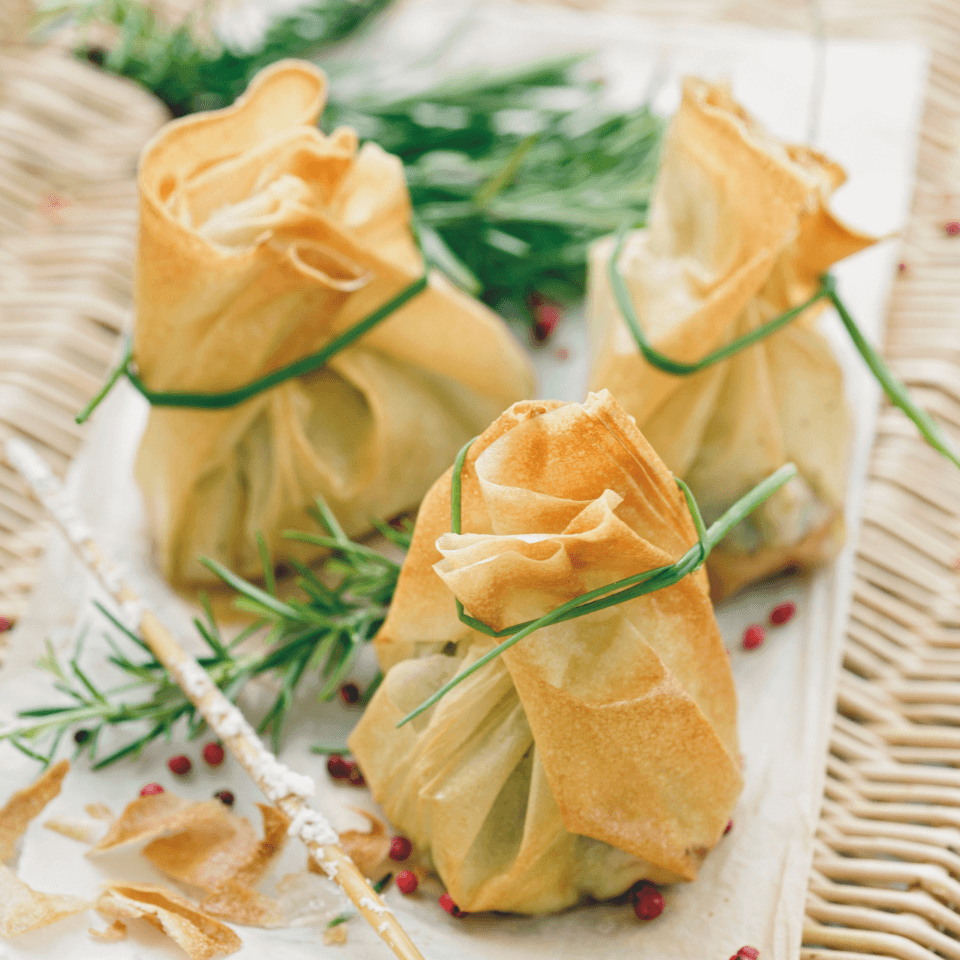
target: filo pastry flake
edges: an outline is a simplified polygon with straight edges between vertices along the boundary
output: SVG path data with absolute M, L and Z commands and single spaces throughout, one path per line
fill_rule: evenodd
M 359 149 L 356 132 L 340 128 L 327 137 L 314 126 L 327 97 L 325 75 L 307 62 L 282 61 L 256 75 L 245 95 L 229 108 L 179 119 L 167 125 L 145 149 L 139 175 L 141 220 L 133 352 L 139 378 L 152 392 L 213 394 L 239 389 L 326 346 L 405 291 L 424 274 L 425 266 L 411 230 L 411 210 L 401 162 L 370 142 Z M 432 272 L 426 288 L 313 373 L 291 379 L 229 409 L 152 408 L 135 469 L 151 516 L 163 571 L 175 582 L 199 581 L 213 576 L 196 559 L 204 554 L 247 576 L 260 571 L 256 534 L 261 531 L 274 557 L 309 560 L 319 548 L 282 539 L 282 530 L 312 527 L 307 511 L 321 494 L 351 536 L 370 530 L 370 518 L 387 518 L 415 506 L 461 445 L 512 402 L 533 393 L 533 375 L 522 350 L 497 315 Z
M 535 618 L 594 588 L 674 562 L 698 541 L 688 507 L 673 477 L 611 395 L 604 390 L 581 404 L 540 401 L 515 403 L 471 445 L 462 473 L 461 535 L 451 531 L 451 470 L 438 481 L 425 498 L 388 617 L 374 643 L 386 676 L 349 741 L 374 796 L 393 823 L 429 859 L 460 909 L 538 913 L 560 910 L 586 898 L 611 899 L 644 877 L 660 883 L 694 879 L 704 854 L 719 841 L 741 788 L 733 679 L 701 570 L 655 593 L 538 630 L 466 678 L 434 706 L 397 730 L 402 718 L 498 642 L 462 623 L 454 599 L 495 631 Z
M 651 366 L 642 356 L 612 293 L 607 270 L 616 242 L 607 237 L 592 248 L 589 269 L 589 322 L 593 352 L 592 389 L 610 388 L 667 465 L 689 484 L 709 524 L 751 487 L 785 462 L 794 461 L 800 474 L 746 519 L 712 553 L 707 563 L 715 597 L 728 595 L 750 582 L 792 566 L 812 567 L 832 559 L 844 539 L 842 511 L 850 430 L 840 366 L 815 325 L 822 301 L 751 347 L 689 376 L 676 376 Z M 820 276 L 834 263 L 871 245 L 875 240 L 842 224 L 829 209 L 830 195 L 846 179 L 842 168 L 809 148 L 782 144 L 771 137 L 732 99 L 727 88 L 688 79 L 680 108 L 669 129 L 648 227 L 630 234 L 618 263 L 638 319 L 652 346 L 672 359 L 690 364 L 806 301 L 820 288 Z

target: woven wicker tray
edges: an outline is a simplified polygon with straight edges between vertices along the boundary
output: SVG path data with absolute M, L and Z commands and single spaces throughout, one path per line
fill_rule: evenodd
M 810 885 L 802 960 L 960 959 L 960 493 L 957 471 L 930 451 L 902 416 L 888 408 L 882 413 L 873 454 L 821 821 Z M 139 89 L 74 62 L 60 53 L 0 48 L 0 441 L 15 430 L 39 443 L 57 472 L 63 471 L 83 438 L 71 415 L 95 390 L 117 351 L 118 333 L 127 320 L 135 227 L 133 174 L 138 151 L 164 118 L 163 109 Z M 887 353 L 895 370 L 960 443 L 960 239 L 946 236 L 944 223 L 960 213 L 960 3 L 877 0 L 837 0 L 821 12 L 804 0 L 721 2 L 714 0 L 626 0 L 602 3 L 605 9 L 700 23 L 722 20 L 846 36 L 915 38 L 932 48 L 931 77 L 923 124 L 913 216 L 906 232 L 905 267 L 896 285 L 888 325 Z M 0 466 L 0 614 L 14 619 L 25 606 L 43 548 L 44 531 L 16 479 Z M 15 38 L 19 0 L 0 0 L 0 39 Z
M 55 471 L 62 474 L 84 435 L 72 419 L 76 411 L 95 392 L 116 356 L 118 336 L 129 315 L 136 222 L 135 168 L 141 148 L 168 116 L 161 104 L 134 84 L 107 76 L 57 51 L 0 45 L 0 442 L 16 432 L 36 442 Z M 16 476 L 0 464 L 0 615 L 15 620 L 23 610 L 35 580 L 46 537 L 36 506 L 28 499 Z M 0 0 L 0 39 L 15 37 L 25 8 L 17 0 Z

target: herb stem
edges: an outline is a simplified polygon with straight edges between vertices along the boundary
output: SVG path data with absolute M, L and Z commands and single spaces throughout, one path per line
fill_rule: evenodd
M 947 439 L 941 428 L 932 417 L 912 400 L 906 387 L 891 371 L 881 356 L 864 336 L 836 292 L 833 277 L 825 278 L 828 284 L 826 293 L 860 354 L 893 405 L 906 414 L 929 444 L 960 469 L 960 458 Z
M 563 604 L 538 619 L 508 628 L 517 631 L 454 677 L 401 720 L 396 727 L 401 727 L 434 705 L 462 681 L 518 642 L 541 628 L 601 610 L 673 585 L 699 567 L 711 550 L 734 526 L 798 473 L 793 463 L 784 465 L 743 496 L 720 519 L 705 530 L 698 508 L 691 509 L 695 524 L 704 537 L 674 564 L 645 572 L 590 591 Z M 688 488 L 681 482 L 681 487 L 689 503 L 694 502 Z M 469 617 L 470 625 L 481 622 Z M 483 625 L 487 632 L 493 629 Z

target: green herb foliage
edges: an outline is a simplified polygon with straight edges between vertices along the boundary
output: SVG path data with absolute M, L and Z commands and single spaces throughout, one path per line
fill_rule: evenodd
M 76 53 L 102 66 L 107 70 L 138 82 L 162 100 L 175 116 L 227 106 L 240 95 L 256 72 L 281 58 L 310 56 L 346 38 L 375 14 L 387 7 L 392 0 L 314 0 L 292 14 L 273 20 L 261 42 L 251 51 L 232 50 L 212 39 L 201 39 L 211 32 L 196 14 L 177 26 L 169 26 L 148 3 L 137 0 L 95 0 L 85 3 L 68 3 L 42 10 L 42 19 L 55 24 L 71 19 L 80 22 L 82 38 L 89 36 L 92 25 L 113 27 L 118 35 L 110 50 L 103 50 L 84 39 Z
M 346 103 L 337 97 L 341 84 L 336 77 L 322 122 L 326 130 L 346 124 L 404 160 L 414 210 L 426 256 L 462 287 L 507 315 L 535 322 L 541 303 L 578 301 L 584 294 L 588 246 L 626 220 L 644 222 L 654 181 L 664 123 L 645 107 L 613 114 L 600 105 L 601 83 L 581 78 L 582 58 L 569 57 L 507 71 L 464 76 L 399 96 L 384 93 L 377 79 Z M 201 37 L 212 32 L 196 17 L 176 28 L 167 27 L 142 0 L 97 0 L 79 8 L 72 5 L 52 11 L 63 15 L 71 9 L 84 25 L 113 26 L 119 36 L 109 51 L 93 50 L 84 42 L 77 54 L 97 60 L 105 69 L 137 81 L 165 102 L 176 116 L 231 104 L 259 69 L 282 58 L 314 56 L 346 36 L 388 5 L 391 0 L 324 0 L 274 22 L 259 47 L 243 54 Z M 375 75 L 368 65 L 357 64 L 343 77 L 355 89 L 359 78 Z
M 325 504 L 318 502 L 318 516 L 326 534 L 288 533 L 289 538 L 321 545 L 332 550 L 318 573 L 294 561 L 300 598 L 279 598 L 272 565 L 261 540 L 266 589 L 250 584 L 213 561 L 206 561 L 239 595 L 235 605 L 255 618 L 249 628 L 228 643 L 217 627 L 208 603 L 205 620 L 195 619 L 195 625 L 209 652 L 198 660 L 229 699 L 235 701 L 251 679 L 271 673 L 281 688 L 258 725 L 258 732 L 270 734 L 276 750 L 301 679 L 319 672 L 323 681 L 318 699 L 331 700 L 348 674 L 360 647 L 372 638 L 382 622 L 399 574 L 399 564 L 372 549 L 349 540 Z M 58 658 L 49 644 L 38 665 L 52 675 L 55 688 L 67 698 L 65 702 L 20 712 L 21 723 L 0 733 L 0 738 L 45 764 L 53 760 L 66 733 L 85 730 L 76 754 L 88 754 L 96 770 L 127 756 L 135 756 L 152 741 L 171 737 L 177 723 L 186 722 L 188 738 L 198 737 L 206 725 L 142 640 L 101 606 L 119 636 L 106 635 L 110 662 L 128 677 L 127 682 L 106 689 L 97 686 L 81 664 L 84 644 L 82 635 L 67 663 Z M 104 754 L 99 748 L 104 728 L 139 723 L 137 734 L 120 747 Z M 381 533 L 402 550 L 409 546 L 410 530 L 381 525 Z M 257 652 L 245 652 L 245 641 L 255 632 L 266 632 L 265 642 Z M 379 683 L 374 680 L 362 699 L 366 701 Z
M 324 126 L 349 125 L 403 159 L 424 250 L 454 280 L 505 314 L 535 319 L 537 304 L 544 301 L 572 302 L 585 293 L 587 251 L 592 241 L 617 229 L 623 221 L 644 222 L 656 174 L 664 123 L 644 106 L 626 113 L 609 114 L 599 104 L 600 85 L 577 79 L 580 58 L 566 58 L 508 72 L 462 77 L 390 101 L 370 94 L 346 105 L 333 101 L 323 119 Z

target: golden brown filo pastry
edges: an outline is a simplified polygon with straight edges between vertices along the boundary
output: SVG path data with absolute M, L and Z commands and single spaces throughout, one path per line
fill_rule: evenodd
M 610 388 L 669 467 L 689 483 L 709 523 L 752 487 L 784 463 L 794 461 L 800 473 L 743 522 L 710 555 L 708 566 L 715 597 L 730 594 L 746 584 L 792 566 L 811 567 L 832 559 L 844 536 L 842 511 L 849 432 L 841 369 L 816 324 L 822 301 L 758 344 L 691 376 L 673 376 L 645 362 L 614 301 L 606 271 L 615 243 L 608 237 L 592 249 L 589 271 L 589 320 L 593 356 L 591 388 Z M 872 244 L 875 239 L 844 226 L 829 210 L 830 195 L 846 178 L 841 168 L 814 151 L 774 141 L 731 97 L 726 88 L 688 79 L 680 108 L 669 129 L 648 227 L 630 235 L 619 263 L 641 325 L 654 347 L 674 360 L 691 363 L 812 297 L 822 275 L 833 263 Z
M 542 615 L 584 592 L 677 560 L 697 541 L 694 524 L 673 476 L 606 390 L 582 404 L 536 401 L 513 404 L 471 447 L 463 471 L 462 535 L 451 534 L 449 470 L 425 497 L 390 612 L 374 644 L 386 676 L 349 741 L 372 791 L 393 824 L 427 855 L 460 909 L 540 913 L 559 910 L 585 898 L 610 899 L 645 877 L 660 883 L 694 879 L 703 856 L 721 837 L 740 788 L 734 685 L 702 570 L 656 593 L 537 631 L 470 676 L 417 718 L 397 730 L 398 721 L 499 641 L 463 625 L 456 612 L 455 596 L 475 618 L 498 630 Z
M 173 121 L 145 148 L 140 171 L 141 220 L 134 353 L 141 377 L 152 391 L 220 392 L 240 387 L 316 351 L 384 305 L 423 275 L 424 265 L 411 231 L 411 209 L 400 160 L 344 128 L 326 137 L 314 126 L 325 102 L 326 78 L 311 64 L 287 60 L 262 71 L 233 107 Z M 152 408 L 136 465 L 166 576 L 181 582 L 210 577 L 196 557 L 206 553 L 245 575 L 259 570 L 256 532 L 262 532 L 275 558 L 309 558 L 317 549 L 282 539 L 283 529 L 313 529 L 307 510 L 321 494 L 351 536 L 370 529 L 370 517 L 387 518 L 414 506 L 461 446 L 513 401 L 533 395 L 534 377 L 519 345 L 496 315 L 433 272 L 428 288 L 318 370 L 226 410 Z

